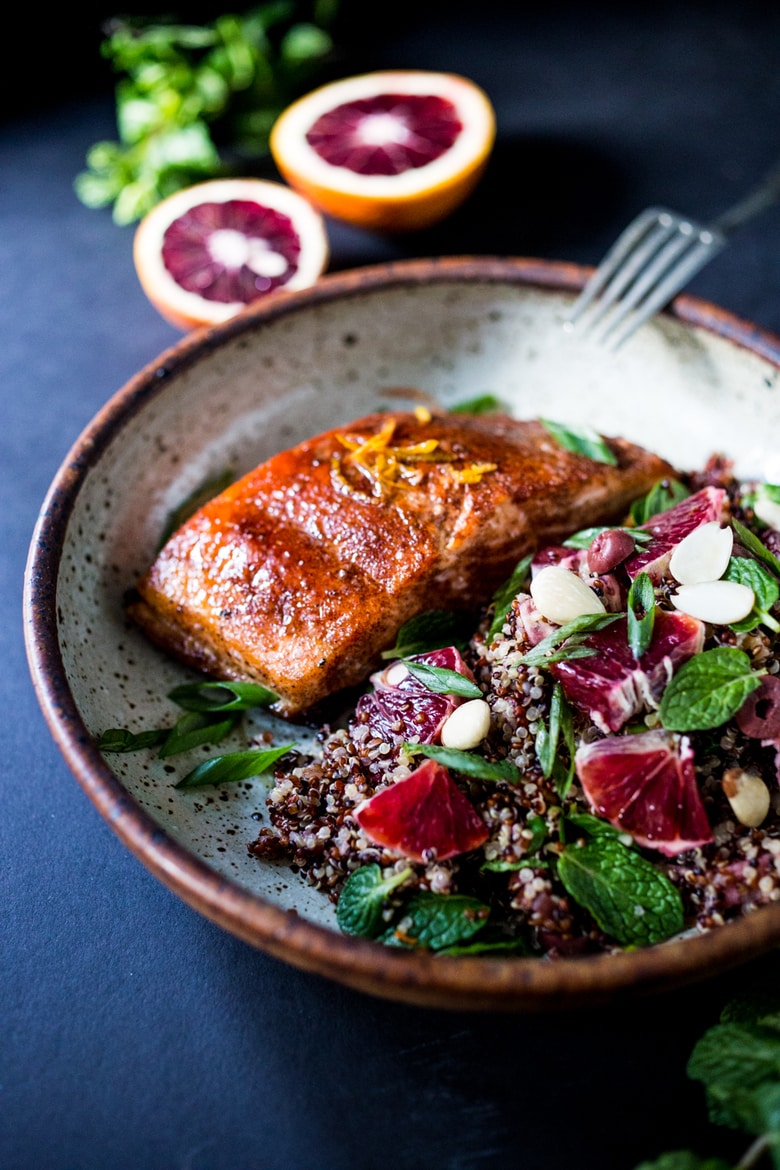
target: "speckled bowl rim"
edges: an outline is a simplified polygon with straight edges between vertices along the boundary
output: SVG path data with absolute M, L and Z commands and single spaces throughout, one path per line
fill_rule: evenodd
M 603 1003 L 689 984 L 759 956 L 780 942 L 780 905 L 770 906 L 712 932 L 637 951 L 551 961 L 519 958 L 449 957 L 395 951 L 367 941 L 344 936 L 276 906 L 215 872 L 183 845 L 172 839 L 129 795 L 92 742 L 71 692 L 59 646 L 56 606 L 57 579 L 68 520 L 86 476 L 128 420 L 164 389 L 168 378 L 197 362 L 200 355 L 264 323 L 328 302 L 393 287 L 454 283 L 499 283 L 577 293 L 592 270 L 570 263 L 534 259 L 463 256 L 393 262 L 324 276 L 312 289 L 277 295 L 217 327 L 187 335 L 134 376 L 102 408 L 77 439 L 51 484 L 32 537 L 24 584 L 25 639 L 32 680 L 49 729 L 75 777 L 116 834 L 148 870 L 198 912 L 247 943 L 290 964 L 375 996 L 427 1006 L 460 1010 L 525 1011 L 557 1010 Z M 780 369 L 780 338 L 699 298 L 680 296 L 668 311 L 680 321 L 710 332 L 757 355 Z

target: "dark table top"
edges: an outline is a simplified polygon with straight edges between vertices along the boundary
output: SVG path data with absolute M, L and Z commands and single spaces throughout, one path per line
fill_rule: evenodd
M 132 230 L 77 202 L 71 184 L 94 140 L 115 137 L 111 81 L 91 64 L 98 22 L 64 13 L 29 29 L 20 12 L 6 46 L 31 55 L 24 85 L 3 81 L 5 115 L 0 126 L 0 337 L 3 621 L 2 968 L 0 999 L 0 1161 L 1 1170 L 301 1170 L 533 1167 L 627 1170 L 667 1149 L 686 1147 L 737 1159 L 743 1138 L 708 1124 L 701 1088 L 686 1078 L 687 1054 L 731 993 L 778 966 L 773 956 L 682 991 L 605 1007 L 537 1016 L 439 1012 L 374 999 L 286 966 L 231 937 L 184 905 L 130 856 L 78 787 L 49 735 L 28 679 L 20 619 L 23 566 L 35 519 L 49 482 L 81 429 L 123 382 L 179 337 L 144 299 L 132 266 Z M 780 156 L 780 11 L 776 4 L 710 2 L 642 5 L 421 3 L 371 11 L 356 3 L 344 73 L 391 65 L 452 70 L 482 83 L 496 106 L 500 134 L 491 167 L 471 203 L 444 225 L 414 237 L 390 239 L 331 224 L 334 269 L 390 258 L 461 253 L 508 254 L 596 262 L 619 228 L 643 206 L 659 202 L 707 218 L 741 195 Z M 780 334 L 780 207 L 750 226 L 691 286 L 690 290 Z

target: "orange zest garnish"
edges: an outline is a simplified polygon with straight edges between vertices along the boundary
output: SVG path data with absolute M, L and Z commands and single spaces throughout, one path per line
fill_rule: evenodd
M 450 468 L 452 476 L 460 483 L 473 484 L 481 482 L 483 475 L 496 470 L 498 466 L 494 463 L 475 463 L 462 468 Z
M 430 463 L 452 463 L 454 456 L 440 449 L 439 441 L 433 438 L 405 445 L 390 445 L 396 429 L 396 420 L 390 416 L 376 433 L 367 438 L 338 434 L 336 438 L 346 451 L 345 455 L 334 455 L 331 460 L 331 473 L 341 490 L 354 491 L 346 472 L 353 469 L 369 483 L 371 495 L 375 497 L 387 496 L 395 489 L 405 489 L 421 482 L 423 471 L 419 464 Z M 477 463 L 461 468 L 449 468 L 457 481 L 465 484 L 478 483 L 484 474 L 497 469 L 493 463 Z M 430 415 L 425 408 L 419 408 L 429 414 L 425 421 L 430 421 Z

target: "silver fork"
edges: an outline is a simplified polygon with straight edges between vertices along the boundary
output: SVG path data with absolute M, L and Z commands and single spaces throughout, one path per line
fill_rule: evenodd
M 632 221 L 614 243 L 582 291 L 571 311 L 566 326 L 570 330 L 575 328 L 593 336 L 614 351 L 624 344 L 644 322 L 661 309 L 691 280 L 693 276 L 722 250 L 736 231 L 780 199 L 780 165 L 776 165 L 755 189 L 710 224 L 702 224 L 662 207 L 652 207 L 645 210 Z

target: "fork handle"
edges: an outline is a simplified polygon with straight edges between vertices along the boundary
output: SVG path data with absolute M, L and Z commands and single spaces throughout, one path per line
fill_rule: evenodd
M 761 183 L 736 204 L 721 215 L 711 224 L 711 228 L 719 232 L 724 236 L 729 236 L 744 225 L 780 200 L 780 164 L 776 164 L 769 172 Z

